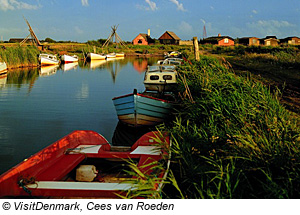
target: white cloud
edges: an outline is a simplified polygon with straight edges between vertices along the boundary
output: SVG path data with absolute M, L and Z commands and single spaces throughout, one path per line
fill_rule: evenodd
M 82 31 L 84 30 L 81 30 L 78 26 L 74 26 L 76 27 L 74 28 L 76 33 L 81 34 L 85 33 Z
M 186 33 L 192 33 L 193 31 L 193 27 L 188 23 L 184 21 L 182 21 L 179 26 L 179 30 Z
M 252 10 L 253 15 L 254 14 L 257 14 L 258 13 L 257 10 Z
M 289 31 L 293 31 L 291 30 L 296 27 L 296 25 L 288 22 L 288 21 L 269 20 L 260 20 L 256 22 L 247 23 L 247 27 L 257 34 L 257 33 L 261 35 L 261 36 L 272 35 L 276 35 L 280 37 L 285 34 L 282 32 L 286 32 L 286 29 L 289 29 Z
M 149 0 L 145 0 L 145 2 L 149 5 L 151 10 L 154 11 L 158 9 L 155 2 L 153 2 Z
M 82 6 L 87 6 L 85 7 L 89 6 L 88 0 L 81 0 Z
M 15 9 L 22 10 L 20 9 L 35 10 L 37 9 L 41 6 L 37 5 L 32 5 L 21 1 L 13 0 L 0 0 L 0 10 L 4 11 L 11 10 L 17 10 Z
M 149 6 L 150 7 L 143 5 L 137 4 L 136 7 L 137 9 L 142 10 L 147 10 L 147 11 L 151 10 L 153 11 L 158 10 L 158 8 L 155 2 L 154 2 L 150 0 L 145 0 L 145 1 Z
M 180 3 L 176 0 L 169 0 L 177 6 L 177 10 L 184 11 L 186 11 L 186 9 L 184 8 L 182 3 Z

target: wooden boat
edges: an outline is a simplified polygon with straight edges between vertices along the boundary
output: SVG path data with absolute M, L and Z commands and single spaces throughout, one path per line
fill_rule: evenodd
M 71 63 L 78 62 L 78 56 L 76 55 L 71 56 L 69 55 L 62 55 L 61 57 L 61 61 L 64 63 Z
M 116 53 L 111 53 L 106 55 L 106 59 L 112 58 L 116 58 Z
M 169 65 L 162 65 L 160 66 L 148 66 L 145 75 L 144 80 L 144 84 L 147 91 L 151 91 L 166 92 L 173 91 L 176 89 L 177 81 L 177 73 L 175 69 L 175 66 Z
M 142 93 L 144 94 L 134 92 L 133 93 L 118 97 L 112 98 L 118 117 L 118 119 L 122 122 L 130 125 L 135 127 L 144 126 L 153 126 L 161 123 L 170 116 L 171 111 L 174 105 L 174 98 L 170 95 L 165 95 L 164 99 L 157 98 L 152 95 L 154 94 L 148 93 Z
M 105 60 L 106 58 L 106 56 L 101 54 L 92 53 L 88 53 L 87 56 L 88 59 L 91 60 Z
M 158 141 L 170 145 L 169 137 L 165 135 L 161 135 L 156 132 L 150 132 L 144 135 L 139 139 L 130 147 L 123 147 L 111 146 L 103 136 L 93 131 L 79 130 L 73 132 L 40 151 L 6 172 L 0 176 L 0 196 L 3 197 L 60 197 L 64 198 L 69 197 L 87 197 L 91 198 L 110 197 L 117 197 L 117 194 L 124 194 L 130 189 L 136 189 L 134 183 L 129 183 L 134 178 L 123 171 L 125 160 L 130 159 L 136 161 L 139 169 L 142 173 L 147 175 L 152 174 L 156 177 L 162 179 L 166 177 L 165 171 L 152 171 L 154 161 L 158 161 L 167 155 L 165 151 L 157 145 Z M 160 189 L 162 180 L 153 187 L 153 189 Z
M 40 54 L 39 57 L 39 61 L 42 66 L 45 65 L 57 65 L 59 64 L 59 60 L 57 59 L 56 55 L 48 54 Z
M 0 75 L 7 73 L 7 66 L 5 62 L 0 62 Z

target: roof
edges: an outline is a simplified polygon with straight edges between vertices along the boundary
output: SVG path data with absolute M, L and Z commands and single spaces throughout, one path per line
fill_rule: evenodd
M 153 42 L 153 39 L 149 36 L 147 35 L 149 34 L 141 33 L 135 38 L 135 40 L 138 36 L 142 36 L 147 42 Z
M 176 40 L 181 40 L 174 32 L 170 31 L 166 31 L 159 39 L 163 39 L 162 38 L 166 33 L 171 37 Z
M 214 37 L 210 37 L 206 38 L 201 42 L 217 42 L 226 38 L 227 38 L 234 41 L 234 39 L 228 36 L 218 36 Z

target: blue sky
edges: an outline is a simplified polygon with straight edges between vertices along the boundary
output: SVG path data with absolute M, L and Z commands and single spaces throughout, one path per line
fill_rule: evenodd
M 41 40 L 49 37 L 55 40 L 69 40 L 81 42 L 85 42 L 88 40 L 96 40 L 100 38 L 106 39 L 109 35 L 111 31 L 111 26 L 115 25 L 119 25 L 117 32 L 124 41 L 131 41 L 140 33 L 147 33 L 147 29 L 151 29 L 151 37 L 158 38 L 167 30 L 175 32 L 181 39 L 188 40 L 195 36 L 199 37 L 203 37 L 203 26 L 206 25 L 207 36 L 216 36 L 218 33 L 236 38 L 237 37 L 254 36 L 262 38 L 268 35 L 275 35 L 279 38 L 291 36 L 296 36 L 300 37 L 300 0 L 229 0 L 225 1 L 221 0 L 108 0 L 0 0 L 0 39 L 7 40 L 10 38 L 24 38 L 29 34 L 27 26 L 23 19 L 23 15 L 28 20 L 39 39 Z

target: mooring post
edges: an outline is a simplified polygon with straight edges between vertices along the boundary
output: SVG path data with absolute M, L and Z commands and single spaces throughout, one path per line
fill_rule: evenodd
M 198 61 L 200 60 L 199 53 L 198 38 L 197 37 L 193 37 L 193 42 L 194 50 L 195 60 Z

